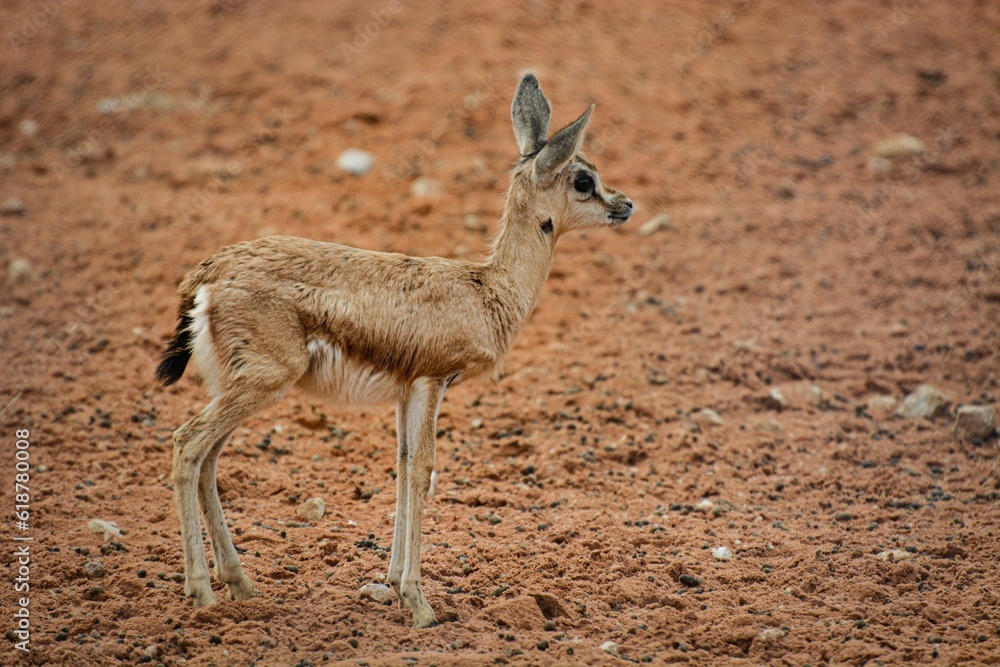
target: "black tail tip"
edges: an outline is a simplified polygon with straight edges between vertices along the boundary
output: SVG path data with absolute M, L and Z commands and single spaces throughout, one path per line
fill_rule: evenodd
M 191 323 L 190 318 L 186 316 L 180 319 L 174 336 L 168 345 L 157 367 L 155 375 L 156 379 L 165 386 L 172 385 L 182 377 L 191 355 L 189 347 L 190 337 L 189 327 Z
M 190 352 L 186 349 L 168 350 L 164 355 L 156 369 L 156 379 L 165 386 L 169 386 L 177 382 L 182 376 L 184 372 L 190 356 Z

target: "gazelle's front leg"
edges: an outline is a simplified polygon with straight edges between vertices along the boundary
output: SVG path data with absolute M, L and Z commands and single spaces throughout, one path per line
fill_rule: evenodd
M 407 408 L 409 400 L 409 389 L 397 407 L 397 433 L 398 449 L 397 453 L 396 500 L 396 509 L 394 523 L 394 530 L 388 576 L 388 580 L 401 604 L 404 604 L 400 587 L 405 561 L 406 527 L 408 523 L 409 459 L 410 446 L 407 425 Z
M 406 405 L 402 419 L 406 441 L 406 476 L 400 471 L 397 478 L 405 480 L 397 485 L 399 494 L 405 494 L 405 499 L 397 503 L 397 508 L 403 506 L 405 523 L 401 520 L 397 509 L 396 526 L 390 564 L 390 578 L 402 605 L 412 610 L 414 627 L 428 627 L 436 623 L 436 619 L 421 590 L 420 562 L 422 514 L 434 467 L 436 423 L 440 403 L 448 384 L 447 380 L 421 378 L 414 382 L 402 405 Z M 398 584 L 392 577 L 398 573 Z M 402 561 L 401 573 L 398 565 Z

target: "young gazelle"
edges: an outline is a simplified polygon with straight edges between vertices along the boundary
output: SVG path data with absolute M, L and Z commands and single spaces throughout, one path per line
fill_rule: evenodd
M 551 108 L 534 74 L 522 78 L 512 104 L 513 126 L 521 158 L 514 168 L 498 235 L 488 260 L 481 263 L 449 259 L 408 257 L 289 237 L 269 237 L 228 247 L 201 263 L 180 284 L 179 324 L 156 372 L 165 386 L 178 381 L 192 355 L 213 399 L 203 410 L 175 431 L 172 475 L 183 540 L 185 593 L 199 607 L 215 604 L 202 543 L 199 501 L 216 561 L 215 574 L 236 601 L 252 597 L 256 590 L 243 572 L 225 521 L 216 486 L 216 465 L 223 444 L 237 426 L 297 386 L 316 391 L 344 404 L 397 403 L 398 470 L 395 524 L 388 578 L 401 604 L 412 611 L 414 627 L 428 627 L 437 621 L 420 588 L 421 519 L 435 461 L 436 420 L 443 395 L 450 384 L 481 374 L 499 375 L 510 347 L 538 301 L 560 233 L 577 228 L 622 225 L 632 213 L 632 202 L 621 193 L 603 185 L 594 167 L 579 152 L 593 107 L 547 141 Z

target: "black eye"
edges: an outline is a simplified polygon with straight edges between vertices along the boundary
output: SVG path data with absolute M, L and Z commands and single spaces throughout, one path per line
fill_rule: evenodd
M 588 194 L 594 191 L 594 181 L 590 175 L 586 174 L 579 174 L 574 181 L 574 187 L 576 191 L 582 194 Z

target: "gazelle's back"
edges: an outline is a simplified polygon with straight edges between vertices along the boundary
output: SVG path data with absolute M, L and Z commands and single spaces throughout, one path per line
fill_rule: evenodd
M 496 331 L 479 276 L 482 265 L 439 258 L 417 258 L 289 237 L 270 237 L 225 248 L 189 273 L 181 287 L 182 297 L 189 296 L 197 314 L 208 321 L 195 323 L 195 330 L 208 329 L 222 374 L 231 363 L 231 355 L 247 353 L 230 341 L 251 340 L 256 347 L 279 346 L 306 354 L 308 370 L 301 384 L 350 403 L 395 399 L 381 390 L 362 400 L 359 393 L 333 391 L 338 379 L 345 380 L 344 368 L 355 368 L 389 376 L 402 383 L 421 377 L 468 377 L 490 371 L 497 361 Z M 442 326 L 459 318 L 466 326 Z M 196 346 L 209 344 L 209 338 L 198 338 Z M 200 368 L 205 355 L 195 354 Z

